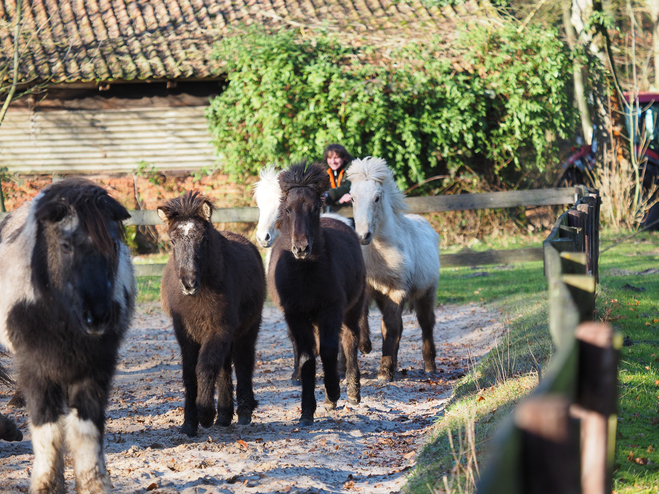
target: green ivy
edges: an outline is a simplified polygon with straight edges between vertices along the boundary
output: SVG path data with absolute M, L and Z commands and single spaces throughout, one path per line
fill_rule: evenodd
M 322 34 L 309 39 L 287 29 L 271 35 L 252 30 L 248 35 L 228 37 L 219 43 L 215 55 L 227 63 L 228 83 L 223 93 L 212 101 L 207 113 L 221 168 L 234 176 L 256 173 L 266 163 L 320 158 L 327 143 L 340 142 L 355 156 L 381 156 L 393 167 L 401 186 L 416 183 L 441 170 L 455 173 L 462 165 L 485 168 L 488 175 L 504 180 L 506 173 L 524 166 L 542 171 L 552 145 L 546 141 L 546 131 L 564 136 L 573 123 L 573 110 L 567 98 L 572 63 L 556 32 L 530 27 L 519 35 L 515 27 L 489 28 L 473 26 L 452 46 L 453 58 L 442 55 L 445 41 L 438 37 L 421 44 L 410 43 L 385 57 L 373 46 L 350 47 L 335 36 Z M 532 162 L 519 160 L 522 149 Z

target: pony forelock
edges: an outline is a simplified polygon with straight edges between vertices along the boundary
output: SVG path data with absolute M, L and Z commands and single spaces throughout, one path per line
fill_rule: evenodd
M 291 189 L 298 188 L 308 188 L 316 192 L 319 196 L 329 188 L 329 177 L 322 166 L 316 163 L 309 165 L 305 161 L 291 165 L 287 170 L 282 171 L 279 175 L 279 183 L 283 194 L 287 194 Z
M 281 172 L 277 170 L 273 164 L 268 164 L 259 173 L 260 180 L 253 184 L 253 195 L 257 202 L 261 199 L 276 201 L 278 202 L 281 197 L 281 188 L 278 179 L 278 177 Z
M 408 207 L 405 201 L 405 195 L 399 188 L 396 183 L 393 173 L 383 158 L 373 157 L 367 157 L 363 159 L 355 159 L 347 170 L 348 180 L 354 184 L 363 181 L 370 181 L 375 182 L 383 187 L 385 194 L 385 198 L 394 210 L 402 213 L 407 211 Z
M 212 200 L 198 191 L 189 191 L 178 197 L 169 200 L 158 207 L 165 213 L 169 220 L 176 218 L 182 218 L 200 217 L 201 206 L 206 202 L 211 208 L 211 213 L 215 206 Z

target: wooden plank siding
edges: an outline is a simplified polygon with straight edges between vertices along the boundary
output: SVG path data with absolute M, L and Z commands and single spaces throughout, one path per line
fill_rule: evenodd
M 188 107 L 158 107 L 105 110 L 14 111 L 8 113 L 0 129 L 0 167 L 6 167 L 11 172 L 35 174 L 100 172 L 105 173 L 134 171 L 140 161 L 145 161 L 159 170 L 189 170 L 212 166 L 216 163 L 207 121 L 204 115 L 206 106 Z

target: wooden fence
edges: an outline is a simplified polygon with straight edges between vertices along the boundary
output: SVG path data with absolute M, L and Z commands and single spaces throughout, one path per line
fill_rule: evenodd
M 551 233 L 543 245 L 545 274 L 549 288 L 549 329 L 557 350 L 547 372 L 534 392 L 517 406 L 513 414 L 500 428 L 490 444 L 491 457 L 477 487 L 478 494 L 521 494 L 568 493 L 602 494 L 611 492 L 611 477 L 615 447 L 618 355 L 623 339 L 607 325 L 592 323 L 598 275 L 599 229 L 599 211 L 600 199 L 596 191 L 589 191 L 579 199 L 575 206 L 559 217 Z
M 586 193 L 583 187 L 554 189 L 540 189 L 524 191 L 515 191 L 428 197 L 415 197 L 406 199 L 410 212 L 418 214 L 424 213 L 521 207 L 548 206 L 573 204 Z M 463 253 L 439 256 L 442 267 L 468 266 L 538 261 L 543 259 L 543 248 L 527 248 L 507 250 Z M 251 206 L 240 208 L 220 208 L 215 210 L 212 217 L 213 223 L 244 222 L 258 222 L 259 209 Z M 125 225 L 155 225 L 162 224 L 155 211 L 144 210 L 142 211 L 131 211 L 131 217 Z M 160 276 L 164 267 L 164 264 L 136 264 L 136 275 L 141 276 Z M 352 216 L 352 208 L 345 208 L 338 213 L 348 217 Z
M 584 187 L 553 189 L 539 189 L 524 191 L 516 191 L 425 197 L 414 197 L 406 199 L 410 212 L 418 214 L 425 213 L 522 207 L 570 205 L 574 203 L 586 194 Z M 513 263 L 543 260 L 543 248 L 531 248 L 478 252 L 469 252 L 454 254 L 440 254 L 441 267 L 450 267 Z M 213 213 L 212 222 L 217 223 L 244 222 L 258 222 L 259 210 L 255 207 L 240 207 L 238 208 L 218 208 Z M 131 218 L 124 223 L 128 226 L 135 225 L 144 226 L 163 224 L 154 210 L 130 210 Z M 165 264 L 136 264 L 136 276 L 160 276 Z M 348 217 L 352 215 L 352 208 L 345 208 L 338 213 Z M 0 212 L 0 220 L 5 215 Z

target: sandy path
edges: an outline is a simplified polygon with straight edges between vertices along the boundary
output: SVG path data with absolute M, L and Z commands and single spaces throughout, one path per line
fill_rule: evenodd
M 177 432 L 183 417 L 183 394 L 177 345 L 170 322 L 156 304 L 144 304 L 139 307 L 131 329 L 121 351 L 121 358 L 109 407 L 105 447 L 108 466 L 116 492 L 189 493 L 275 493 L 358 492 L 381 493 L 398 492 L 405 482 L 406 473 L 414 466 L 416 453 L 450 395 L 454 381 L 466 371 L 469 352 L 473 358 L 483 355 L 501 332 L 498 315 L 479 305 L 438 307 L 435 334 L 438 351 L 438 374 L 428 375 L 422 373 L 421 332 L 413 315 L 404 315 L 405 328 L 399 356 L 400 374 L 395 382 L 383 385 L 377 381 L 381 344 L 379 315 L 375 309 L 370 316 L 374 352 L 359 357 L 362 376 L 362 403 L 354 407 L 347 403 L 344 384 L 338 408 L 328 413 L 322 406 L 324 392 L 319 373 L 315 395 L 319 404 L 314 427 L 299 430 L 300 388 L 291 385 L 292 351 L 281 313 L 272 307 L 266 308 L 257 348 L 257 364 L 255 372 L 255 393 L 259 403 L 251 425 L 204 429 L 193 440 Z M 0 493 L 27 492 L 33 456 L 25 412 L 5 409 L 11 393 L 3 388 L 0 394 L 0 412 L 8 413 L 17 420 L 25 436 L 21 443 L 0 442 Z M 66 478 L 69 492 L 74 492 L 71 464 L 67 459 Z

